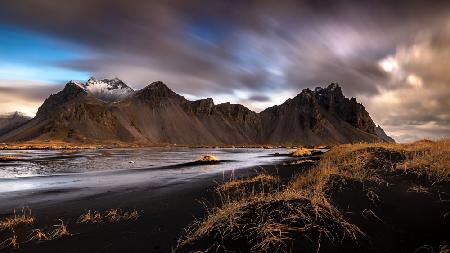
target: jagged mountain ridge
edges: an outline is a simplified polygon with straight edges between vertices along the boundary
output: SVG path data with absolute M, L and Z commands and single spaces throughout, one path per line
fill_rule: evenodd
M 152 144 L 215 145 L 228 144 L 232 145 L 271 144 L 328 144 L 367 141 L 382 141 L 375 131 L 376 127 L 364 107 L 353 99 L 344 98 L 340 87 L 336 84 L 332 84 L 326 88 L 318 88 L 313 91 L 306 89 L 293 98 L 280 105 L 269 108 L 259 113 L 254 112 L 242 105 L 226 103 L 215 105 L 211 98 L 191 101 L 176 93 L 161 82 L 155 82 L 140 90 L 132 92 L 118 100 L 110 101 L 100 98 L 84 86 L 74 82 L 69 82 L 62 91 L 49 97 L 39 109 L 35 118 L 20 128 L 0 137 L 4 141 L 49 141 L 56 140 L 70 142 L 135 142 Z

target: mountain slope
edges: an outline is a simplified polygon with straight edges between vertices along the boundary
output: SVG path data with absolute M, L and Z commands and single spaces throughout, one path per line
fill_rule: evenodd
M 378 136 L 387 142 L 391 143 L 395 143 L 395 140 L 391 137 L 387 135 L 383 129 L 379 126 L 377 126 L 375 130 L 375 131 L 377 135 Z
M 209 145 L 264 144 L 323 144 L 346 143 L 364 141 L 383 141 L 377 134 L 375 125 L 364 107 L 353 99 L 345 98 L 339 86 L 335 84 L 312 91 L 308 89 L 304 90 L 297 96 L 280 105 L 269 108 L 260 113 L 256 113 L 241 105 L 227 103 L 215 105 L 212 98 L 190 101 L 175 93 L 162 82 L 155 82 L 140 90 L 131 92 L 121 98 L 105 99 L 88 87 L 97 85 L 95 79 L 91 79 L 85 84 L 70 81 L 62 91 L 49 97 L 39 109 L 35 118 L 23 126 L 0 137 L 0 141 L 55 141 L 94 143 L 117 142 L 155 144 Z M 115 78 L 114 83 L 119 84 L 124 83 Z M 112 84 L 108 80 L 102 82 Z
M 363 141 L 369 142 L 378 141 L 379 139 L 375 132 L 375 125 L 364 107 L 353 98 L 351 99 L 345 98 L 340 87 L 336 84 L 332 84 L 326 88 L 317 88 L 313 91 L 306 89 L 292 99 L 289 99 L 283 104 L 269 108 L 261 112 L 264 132 L 263 136 L 268 138 L 268 143 L 278 143 L 282 144 L 289 143 L 293 144 L 298 143 L 317 144 L 322 143 L 349 143 Z
M 27 122 L 31 119 L 30 117 L 26 116 L 19 112 L 15 112 L 10 114 L 0 115 L 0 135 L 6 134 L 8 132 L 18 127 L 19 127 Z

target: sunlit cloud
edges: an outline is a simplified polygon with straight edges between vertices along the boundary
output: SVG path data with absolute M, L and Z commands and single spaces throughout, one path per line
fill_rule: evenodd
M 388 56 L 388 57 L 383 59 L 380 61 L 379 62 L 380 67 L 385 71 L 390 73 L 395 72 L 399 70 L 399 66 L 397 61 L 396 60 L 393 56 Z

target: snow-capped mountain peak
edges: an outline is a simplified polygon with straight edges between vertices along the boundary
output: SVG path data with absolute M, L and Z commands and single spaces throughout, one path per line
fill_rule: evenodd
M 135 91 L 124 83 L 124 82 L 117 78 L 97 80 L 95 77 L 91 77 L 83 86 L 85 90 L 97 97 L 99 99 L 107 102 L 111 102 L 120 101 Z

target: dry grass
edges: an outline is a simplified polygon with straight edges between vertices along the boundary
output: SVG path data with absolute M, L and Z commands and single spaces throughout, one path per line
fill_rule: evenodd
M 255 177 L 236 180 L 234 179 L 221 185 L 216 188 L 220 200 L 218 205 L 209 209 L 205 219 L 196 221 L 187 229 L 185 234 L 179 241 L 180 248 L 202 240 L 211 246 L 205 251 L 225 250 L 229 244 L 238 241 L 250 246 L 251 252 L 277 252 L 289 251 L 292 242 L 303 237 L 309 238 L 318 251 L 323 240 L 333 243 L 341 243 L 345 240 L 356 241 L 363 233 L 359 228 L 345 220 L 342 213 L 330 203 L 328 192 L 334 178 L 347 179 L 363 182 L 383 183 L 387 175 L 403 173 L 420 177 L 425 176 L 430 182 L 435 183 L 449 180 L 450 170 L 450 138 L 438 141 L 421 141 L 410 144 L 391 144 L 385 143 L 342 145 L 334 147 L 324 155 L 317 167 L 300 174 L 286 186 L 280 186 L 273 176 L 262 174 Z M 370 209 L 364 209 L 361 215 L 365 218 L 381 223 L 384 221 Z M 376 192 L 369 189 L 365 195 L 374 203 L 381 201 Z M 411 187 L 410 191 L 427 192 L 425 187 Z M 298 157 L 309 153 L 303 149 L 299 149 Z
M 307 159 L 305 160 L 298 160 L 290 161 L 283 164 L 285 165 L 298 165 L 312 163 L 316 163 L 314 162 L 316 161 Z
M 15 161 L 20 160 L 20 157 L 9 155 L 5 155 L 7 156 L 0 156 L 0 161 Z
M 101 147 L 97 145 L 81 144 L 77 145 L 72 143 L 58 142 L 33 143 L 29 142 L 24 142 L 26 143 L 14 143 L 0 144 L 0 150 L 48 150 L 77 149 L 94 149 L 99 147 Z
M 331 174 L 333 173 L 360 181 L 370 180 L 369 181 L 381 182 L 384 174 L 392 172 L 400 172 L 412 174 L 419 176 L 424 176 L 434 183 L 450 180 L 450 139 L 444 139 L 436 142 L 430 141 L 420 141 L 409 144 L 391 144 L 385 143 L 341 145 L 333 148 L 324 156 L 320 163 L 319 167 L 324 173 Z
M 450 253 L 450 246 L 448 245 L 441 245 L 439 249 L 438 253 Z
M 295 157 L 299 157 L 308 156 L 312 155 L 312 151 L 309 149 L 307 149 L 302 147 L 300 148 L 299 148 L 294 151 L 290 154 L 290 156 Z
M 226 246 L 220 243 L 227 240 L 249 240 L 250 252 L 284 252 L 288 250 L 290 243 L 300 236 L 318 250 L 324 237 L 334 243 L 340 243 L 346 240 L 355 240 L 364 234 L 357 227 L 345 221 L 342 215 L 334 208 L 328 202 L 323 196 L 311 198 L 302 191 L 279 185 L 279 178 L 266 174 L 262 174 L 253 178 L 235 179 L 218 186 L 216 190 L 220 197 L 220 206 L 209 209 L 206 219 L 201 221 L 197 220 L 192 226 L 187 229 L 185 235 L 179 240 L 179 248 L 203 238 L 214 237 L 214 244 L 209 248 L 213 252 L 221 247 L 224 251 Z
M 209 154 L 201 156 L 198 160 L 195 161 L 199 162 L 212 162 L 219 161 L 219 159 L 216 155 L 212 154 Z
M 0 220 L 0 231 L 8 229 L 13 229 L 18 226 L 21 225 L 26 224 L 28 225 L 34 223 L 35 219 L 32 215 L 31 213 L 31 209 L 26 208 L 22 208 L 21 210 L 21 214 L 17 214 L 15 208 L 14 211 L 14 215 L 5 218 Z
M 98 223 L 102 222 L 102 218 L 100 213 L 96 212 L 91 212 L 91 210 L 88 210 L 87 212 L 83 214 L 78 218 L 77 223 L 83 223 L 81 224 L 88 223 Z
M 27 241 L 43 241 L 50 240 L 50 236 L 46 234 L 43 230 L 39 229 L 33 229 L 30 234 L 29 236 L 29 240 Z
M 266 173 L 261 173 L 257 175 L 257 176 L 239 179 L 236 179 L 232 178 L 232 179 L 217 186 L 216 189 L 217 192 L 222 193 L 228 191 L 237 190 L 241 190 L 245 188 L 247 186 L 254 184 L 263 185 L 261 186 L 268 185 L 273 185 L 271 184 L 276 183 L 279 181 L 279 177 L 274 176 Z
M 69 232 L 67 227 L 61 219 L 59 219 L 59 224 L 53 225 L 54 229 L 54 230 L 49 233 L 49 238 L 51 238 L 51 240 L 60 238 L 65 237 L 67 237 L 73 235 Z
M 11 229 L 11 236 L 7 238 L 7 239 L 0 243 L 0 249 L 4 249 L 10 247 L 14 248 L 15 249 L 19 248 L 19 245 L 18 238 L 14 230 L 15 229 Z
M 413 185 L 415 186 L 411 186 L 408 190 L 408 192 L 421 193 L 429 194 L 430 192 L 429 193 L 429 189 L 430 188 L 419 185 Z
M 7 238 L 2 242 L 0 242 L 0 249 L 8 248 L 10 247 L 15 248 L 19 248 L 19 237 L 27 239 L 20 242 L 20 244 L 35 241 L 48 241 L 71 236 L 74 234 L 69 231 L 67 226 L 62 219 L 57 219 L 58 223 L 48 228 L 36 228 L 27 233 L 28 229 L 26 228 L 20 228 L 17 234 L 15 228 L 21 225 L 30 225 L 34 223 L 35 219 L 31 214 L 31 209 L 22 208 L 21 214 L 16 214 L 15 209 L 13 216 L 0 220 L 0 231 L 5 230 L 11 230 L 11 236 L 7 237 L 5 236 L 1 238 Z M 134 210 L 130 211 L 122 211 L 121 209 L 113 208 L 115 209 L 110 209 L 103 212 L 90 211 L 90 210 L 83 214 L 78 218 L 77 223 L 90 224 L 99 223 L 127 221 L 137 220 L 141 215 L 138 211 Z
M 89 210 L 78 218 L 77 223 L 82 224 L 90 224 L 110 222 L 131 221 L 137 220 L 141 215 L 137 210 L 127 211 L 123 211 L 117 208 L 113 208 L 102 212 L 93 211 Z

